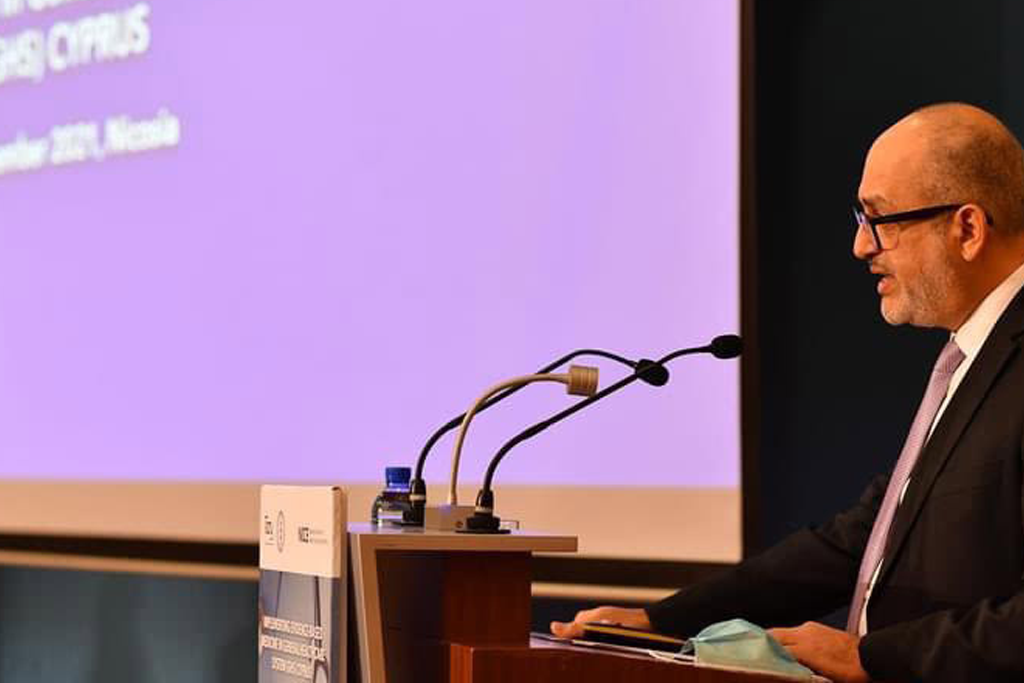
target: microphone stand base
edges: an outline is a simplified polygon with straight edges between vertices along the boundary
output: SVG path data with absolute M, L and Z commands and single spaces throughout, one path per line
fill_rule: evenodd
M 447 505 L 427 506 L 424 511 L 423 528 L 429 530 L 452 531 L 460 531 L 464 529 L 474 514 L 475 506 L 467 505 Z
M 473 515 L 466 519 L 464 528 L 458 530 L 459 533 L 475 534 L 506 534 L 510 533 L 510 529 L 501 527 L 499 518 L 490 513 L 475 512 Z

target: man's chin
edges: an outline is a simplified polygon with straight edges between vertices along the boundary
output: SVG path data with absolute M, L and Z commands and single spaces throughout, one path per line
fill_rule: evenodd
M 906 315 L 906 311 L 897 305 L 895 301 L 883 296 L 880 302 L 880 311 L 883 318 L 887 323 L 893 326 L 897 326 L 905 324 L 909 322 L 909 316 Z
M 933 328 L 942 326 L 932 317 L 920 311 L 915 315 L 905 307 L 897 306 L 896 302 L 883 298 L 880 305 L 881 314 L 886 323 L 892 326 L 898 326 L 908 324 L 914 327 L 923 328 Z

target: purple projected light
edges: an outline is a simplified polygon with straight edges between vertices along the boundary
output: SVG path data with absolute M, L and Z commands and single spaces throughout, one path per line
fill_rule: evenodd
M 11 0 L 0 11 L 0 473 L 2 477 L 378 481 L 385 464 L 412 464 L 428 434 L 498 380 L 532 371 L 575 347 L 595 347 L 651 358 L 738 329 L 738 7 L 719 0 L 596 1 L 320 3 L 51 0 L 41 11 Z M 635 385 L 521 447 L 502 464 L 497 482 L 735 487 L 739 482 L 738 362 L 699 357 L 676 360 L 666 388 Z M 573 401 L 555 386 L 539 384 L 479 417 L 467 437 L 461 472 L 471 482 L 505 439 Z M 452 441 L 445 439 L 427 465 L 428 479 L 445 479 Z M 602 364 L 604 387 L 625 370 Z

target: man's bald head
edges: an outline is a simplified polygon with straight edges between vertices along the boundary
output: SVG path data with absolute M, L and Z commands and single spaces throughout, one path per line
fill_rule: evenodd
M 925 107 L 914 112 L 895 125 L 887 134 L 901 132 L 908 128 L 924 142 L 919 170 L 922 191 L 929 202 L 938 203 L 973 202 L 985 208 L 992 217 L 995 231 L 1008 235 L 1024 233 L 1024 152 L 1019 141 L 1007 127 L 994 116 L 979 108 L 961 103 L 944 103 Z
M 935 214 L 897 223 L 861 224 L 854 237 L 854 256 L 870 263 L 872 272 L 882 276 L 877 285 L 883 317 L 892 324 L 908 324 L 957 330 L 985 297 L 1024 262 L 1024 153 L 1014 135 L 997 119 L 981 109 L 966 104 L 950 103 L 925 107 L 904 118 L 880 135 L 867 154 L 858 194 L 868 216 L 898 213 L 915 209 L 938 208 Z

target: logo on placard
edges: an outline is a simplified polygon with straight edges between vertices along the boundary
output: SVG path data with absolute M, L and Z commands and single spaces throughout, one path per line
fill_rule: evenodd
M 279 552 L 283 552 L 285 543 L 285 519 L 283 511 L 279 511 L 277 518 L 277 532 L 276 543 Z

